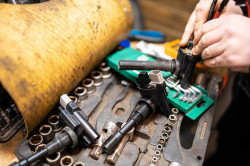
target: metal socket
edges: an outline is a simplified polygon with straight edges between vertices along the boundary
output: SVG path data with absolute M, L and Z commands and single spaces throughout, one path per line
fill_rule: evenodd
M 90 78 L 87 78 L 82 81 L 82 86 L 86 88 L 87 89 L 87 93 L 90 94 L 95 92 L 96 88 L 94 85 L 94 80 Z
M 167 125 L 165 127 L 164 125 L 163 132 L 166 133 L 170 134 L 172 131 L 171 127 Z
M 46 157 L 46 160 L 49 165 L 54 166 L 58 166 L 60 162 L 61 154 L 60 152 L 56 152 Z
M 163 138 L 167 141 L 169 138 L 169 134 L 167 133 L 162 133 L 162 138 Z
M 159 158 L 161 157 L 161 151 L 157 150 L 156 150 L 154 155 Z
M 72 166 L 85 166 L 85 164 L 81 162 L 77 162 Z
M 94 86 L 101 86 L 103 83 L 102 73 L 99 71 L 93 71 L 92 73 L 91 71 L 91 76 L 94 80 Z
M 157 163 L 159 160 L 159 158 L 155 156 L 153 156 L 152 159 L 152 164 L 157 164 Z
M 102 62 L 99 66 L 99 68 L 102 73 L 102 78 L 106 79 L 111 77 L 111 75 L 112 75 L 110 71 L 110 67 L 105 63 L 107 62 Z
M 172 114 L 171 114 L 168 119 L 169 121 L 170 122 L 174 124 L 175 123 L 177 119 L 176 115 Z
M 38 145 L 35 149 L 35 153 L 39 152 L 40 151 L 46 147 L 46 144 L 42 144 Z
M 44 140 L 43 141 L 43 137 L 39 134 L 34 134 L 36 135 L 31 136 L 29 140 L 28 140 L 30 147 L 32 151 L 35 151 L 36 147 L 41 144 L 42 144 Z
M 84 87 L 78 87 L 74 90 L 74 94 L 78 97 L 77 98 L 78 103 L 86 99 L 87 99 L 88 95 L 87 94 L 87 89 Z
M 65 156 L 61 158 L 60 163 L 61 166 L 72 166 L 73 164 L 73 158 L 70 156 Z
M 75 103 L 77 103 L 77 97 L 75 96 L 69 96 L 70 99 Z
M 171 111 L 173 114 L 177 116 L 179 114 L 179 110 L 176 108 L 172 108 Z
M 160 151 L 161 153 L 163 149 L 163 145 L 159 144 L 157 144 L 156 149 Z
M 48 120 L 49 124 L 52 126 L 52 130 L 55 132 L 59 132 L 62 128 L 60 125 L 60 119 L 58 115 L 51 115 Z
M 39 130 L 39 133 L 43 136 L 45 144 L 46 143 L 47 143 L 53 140 L 54 136 L 54 133 L 51 126 L 49 125 L 42 125 Z
M 164 146 L 167 140 L 165 138 L 161 137 L 158 142 L 160 144 Z

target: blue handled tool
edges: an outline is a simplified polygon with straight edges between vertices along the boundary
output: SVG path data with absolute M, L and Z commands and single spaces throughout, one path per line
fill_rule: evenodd
M 129 39 L 133 41 L 136 40 L 143 40 L 147 42 L 156 43 L 162 43 L 166 42 L 166 38 L 164 34 L 160 32 L 156 31 L 144 30 L 139 30 L 133 29 L 130 34 Z

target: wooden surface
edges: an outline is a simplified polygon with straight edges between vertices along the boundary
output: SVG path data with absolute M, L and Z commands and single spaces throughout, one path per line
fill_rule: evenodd
M 23 116 L 28 134 L 42 121 L 58 101 L 60 96 L 65 93 L 69 93 L 93 68 L 100 63 L 107 54 L 122 40 L 127 36 L 133 22 L 133 18 L 131 6 L 127 0 L 101 0 L 97 1 L 79 0 L 51 0 L 51 1 L 38 4 L 24 5 L 0 4 L 0 81 L 5 88 L 14 100 Z
M 198 0 L 138 0 L 143 14 L 144 19 L 145 29 L 152 30 L 157 30 L 162 32 L 166 34 L 167 36 L 167 41 L 171 41 L 176 39 L 181 38 L 183 32 L 186 24 Z
M 22 132 L 18 132 L 10 141 L 6 143 L 0 144 L 0 166 L 6 166 L 18 160 L 17 159 L 14 154 L 16 146 L 20 143 L 23 138 L 22 134 L 20 133 Z

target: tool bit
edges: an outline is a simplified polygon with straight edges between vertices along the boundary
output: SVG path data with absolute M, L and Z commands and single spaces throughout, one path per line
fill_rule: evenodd
M 98 160 L 100 157 L 103 151 L 101 147 L 104 141 L 106 141 L 108 137 L 109 137 L 116 132 L 117 132 L 118 128 L 118 127 L 115 123 L 111 122 L 106 122 L 104 126 L 103 125 L 102 133 L 90 153 L 90 155 L 93 159 Z
M 140 91 L 141 96 L 142 96 L 139 102 L 139 105 L 135 110 L 133 114 L 125 125 L 118 132 L 111 136 L 103 143 L 102 147 L 105 153 L 110 154 L 114 151 L 128 131 L 132 129 L 135 126 L 139 124 L 151 114 L 155 112 L 155 110 L 158 110 L 166 116 L 168 116 L 171 112 L 169 104 L 167 98 L 166 85 L 160 71 L 152 71 L 149 73 L 150 77 L 150 79 L 147 73 L 148 72 L 142 71 L 138 76 L 137 81 L 138 87 Z
M 131 130 L 129 130 L 123 138 L 118 146 L 112 154 L 108 156 L 106 160 L 109 164 L 114 165 L 118 159 L 122 152 L 127 142 L 131 141 L 133 137 L 134 130 L 134 126 Z

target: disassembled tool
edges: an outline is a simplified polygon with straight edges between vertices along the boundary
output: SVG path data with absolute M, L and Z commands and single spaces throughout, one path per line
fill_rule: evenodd
M 157 70 L 168 71 L 174 74 L 176 74 L 181 81 L 181 87 L 185 89 L 188 87 L 191 79 L 191 77 L 195 68 L 196 63 L 202 59 L 198 56 L 193 56 L 192 53 L 193 44 L 191 40 L 190 40 L 186 47 L 182 47 L 180 48 L 178 54 L 177 59 L 161 61 L 138 61 L 124 60 L 120 60 L 119 65 L 119 69 L 122 70 Z
M 160 71 L 152 71 L 149 73 L 150 77 L 150 79 L 147 73 L 148 72 L 141 72 L 138 76 L 137 82 L 138 86 L 141 96 L 141 98 L 139 102 L 139 106 L 135 109 L 134 113 L 130 118 L 129 120 L 118 132 L 107 139 L 102 146 L 103 149 L 105 153 L 110 154 L 115 150 L 122 140 L 123 138 L 129 130 L 131 130 L 134 126 L 139 124 L 151 114 L 155 112 L 155 110 L 158 110 L 166 116 L 167 116 L 171 113 L 170 110 L 169 104 L 167 98 L 166 85 L 164 80 Z
M 117 132 L 118 128 L 118 127 L 115 123 L 111 122 L 106 122 L 104 126 L 103 125 L 102 133 L 94 146 L 91 152 L 90 151 L 90 155 L 93 159 L 98 160 L 100 157 L 102 153 L 103 152 L 101 147 L 103 143 L 104 142 L 106 141 L 108 137 L 109 137 L 116 132 Z
M 207 96 L 207 91 L 195 85 L 189 85 L 187 89 L 182 88 L 180 84 L 181 80 L 177 76 L 171 75 L 171 72 L 162 71 L 163 78 L 167 78 L 166 83 L 168 88 L 167 89 L 168 95 L 167 97 L 170 103 L 184 113 L 188 117 L 193 120 L 197 119 L 200 115 L 206 111 L 215 101 Z M 154 63 L 155 59 L 136 50 L 132 48 L 126 48 L 111 55 L 106 58 L 107 64 L 113 69 L 124 76 L 128 79 L 135 83 L 137 77 L 141 70 L 135 70 L 134 66 L 130 62 L 132 60 L 142 68 L 147 67 L 144 62 L 146 61 L 150 62 L 151 66 L 157 67 L 157 68 L 161 67 L 165 68 L 166 66 L 164 64 L 168 63 L 167 67 L 173 68 L 175 64 L 174 61 L 168 61 L 164 62 L 158 61 L 162 64 L 158 67 L 158 63 Z M 127 64 L 131 70 L 119 70 L 119 61 L 126 59 L 125 68 Z M 184 55 L 184 57 L 181 53 L 178 55 L 183 57 L 183 60 L 188 62 L 191 58 L 189 60 L 189 55 Z M 187 68 L 183 66 L 182 70 L 178 71 L 185 71 L 185 69 L 189 70 L 192 66 L 190 62 L 191 66 L 187 67 Z M 189 74 L 186 72 L 183 77 L 187 78 Z M 183 51 L 181 48 L 179 51 Z M 138 68 L 138 66 L 135 67 Z M 186 50 L 188 49 L 183 49 Z M 181 79 L 184 80 L 186 79 Z
M 77 104 L 70 99 L 66 94 L 65 94 L 61 96 L 60 101 L 61 106 L 59 108 L 59 115 L 62 119 L 62 120 L 68 127 L 64 128 L 62 131 L 61 135 L 59 137 L 55 137 L 55 139 L 51 142 L 43 149 L 37 153 L 34 154 L 27 158 L 22 160 L 18 163 L 14 163 L 13 165 L 15 166 L 28 165 L 42 157 L 50 155 L 60 150 L 69 146 L 74 147 L 79 143 L 77 142 L 81 142 L 84 146 L 89 147 L 99 138 L 99 134 L 96 131 L 88 122 L 88 118 L 84 113 L 77 105 Z M 49 136 L 52 131 L 52 127 L 48 125 L 43 125 L 39 130 L 40 134 L 45 134 L 43 135 L 47 137 L 47 141 L 52 138 Z

